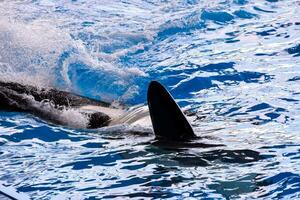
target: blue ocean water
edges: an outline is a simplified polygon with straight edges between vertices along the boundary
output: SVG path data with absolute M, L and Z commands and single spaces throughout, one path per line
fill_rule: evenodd
M 158 199 L 162 198 L 177 199 L 300 199 L 300 65 L 300 0 L 261 0 L 221 0 L 211 1 L 189 0 L 176 1 L 160 0 L 32 0 L 18 1 L 2 0 L 0 4 L 0 79 L 30 84 L 40 87 L 56 87 L 86 96 L 108 101 L 115 101 L 130 105 L 145 104 L 147 85 L 153 79 L 158 80 L 167 87 L 180 105 L 195 114 L 189 117 L 197 135 L 202 137 L 205 143 L 220 143 L 226 146 L 205 148 L 189 146 L 165 146 L 153 145 L 153 135 L 140 136 L 120 131 L 114 132 L 79 130 L 49 124 L 29 114 L 0 111 L 0 181 L 6 185 L 11 186 L 35 199 L 92 199 L 117 198 Z

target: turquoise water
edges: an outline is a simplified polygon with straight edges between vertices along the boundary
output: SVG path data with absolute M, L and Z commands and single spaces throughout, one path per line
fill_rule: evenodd
M 165 85 L 183 108 L 194 113 L 189 118 L 197 135 L 204 138 L 200 142 L 225 144 L 223 147 L 202 148 L 191 145 L 156 145 L 152 135 L 135 135 L 124 131 L 128 126 L 115 131 L 69 129 L 49 124 L 29 114 L 0 112 L 0 181 L 36 199 L 83 199 L 122 198 L 217 199 L 295 199 L 300 198 L 300 86 L 300 19 L 299 14 L 300 4 L 298 0 L 279 1 L 275 0 L 257 1 L 246 0 L 202 1 L 193 0 L 173 1 L 139 0 L 125 1 L 109 0 L 37 0 L 15 1 L 5 0 L 0 2 L 0 66 L 1 80 L 16 81 L 42 87 L 56 87 L 86 96 L 108 101 L 115 101 L 131 105 L 145 104 L 146 89 L 150 80 L 158 80 Z

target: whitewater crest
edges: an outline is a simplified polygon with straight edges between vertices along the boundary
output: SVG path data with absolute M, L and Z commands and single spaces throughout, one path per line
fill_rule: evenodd
M 73 38 L 69 30 L 57 28 L 48 21 L 38 20 L 27 22 L 16 20 L 12 20 L 4 18 L 0 20 L 0 73 L 2 81 L 10 81 L 33 85 L 37 87 L 56 87 L 70 91 L 74 91 L 95 97 L 101 95 L 103 99 L 111 100 L 119 96 L 123 96 L 123 101 L 138 93 L 138 88 L 134 86 L 132 81 L 136 77 L 144 77 L 148 75 L 145 72 L 135 67 L 128 67 L 124 68 L 120 67 L 113 61 L 104 57 L 96 57 L 100 55 L 90 54 L 82 40 Z M 90 79 L 89 74 L 93 74 L 95 79 L 102 80 L 102 85 L 99 81 L 96 85 L 89 85 L 89 89 L 80 87 L 82 82 L 86 82 Z M 120 88 L 116 95 L 112 90 L 115 88 Z M 108 82 L 110 82 L 110 87 L 104 87 Z

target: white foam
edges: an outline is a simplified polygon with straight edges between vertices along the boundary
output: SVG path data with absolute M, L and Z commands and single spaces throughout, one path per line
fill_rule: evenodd
M 85 41 L 74 39 L 70 36 L 71 34 L 68 29 L 61 29 L 52 24 L 52 22 L 45 20 L 35 20 L 32 22 L 27 22 L 16 20 L 10 20 L 0 15 L 2 18 L 0 22 L 0 80 L 5 81 L 10 81 L 42 87 L 55 87 L 61 75 L 63 82 L 64 90 L 77 91 L 77 86 L 73 83 L 77 82 L 76 77 L 80 77 L 82 74 L 75 74 L 71 80 L 70 71 L 75 69 L 69 68 L 75 63 L 82 63 L 97 73 L 105 74 L 106 79 L 111 81 L 111 85 L 124 88 L 129 88 L 132 83 L 130 80 L 135 77 L 148 75 L 137 67 L 124 68 L 117 65 L 116 61 L 120 55 L 112 55 L 107 59 L 108 56 L 98 52 L 95 54 L 91 51 L 83 44 Z M 67 51 L 69 55 L 63 58 L 62 55 Z M 84 77 L 84 79 L 89 79 L 89 77 Z M 77 73 L 75 70 L 71 73 Z M 102 91 L 94 91 L 98 93 Z M 105 97 L 100 98 L 105 99 Z
M 52 102 L 46 101 L 39 102 L 35 101 L 33 97 L 28 95 L 22 95 L 24 99 L 26 99 L 29 103 L 28 107 L 29 106 L 35 111 L 39 113 L 42 113 L 43 116 L 50 116 L 57 121 L 58 121 L 63 125 L 74 128 L 87 128 L 89 121 L 87 116 L 81 113 L 80 114 L 80 110 L 73 108 L 68 107 L 64 107 L 56 108 L 54 104 Z
M 54 78 L 51 73 L 56 65 L 57 59 L 61 53 L 71 45 L 70 39 L 68 35 L 60 31 L 56 28 L 44 22 L 22 23 L 24 22 L 14 21 L 3 18 L 0 21 L 0 36 L 1 48 L 0 46 L 1 79 L 17 82 L 33 84 L 35 85 L 48 86 L 52 84 Z

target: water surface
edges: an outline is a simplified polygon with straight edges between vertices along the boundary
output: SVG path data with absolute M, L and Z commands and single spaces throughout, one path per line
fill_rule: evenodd
M 199 142 L 226 145 L 221 147 L 202 148 L 196 145 L 172 144 L 155 144 L 153 135 L 134 135 L 124 131 L 128 126 L 115 131 L 92 131 L 72 129 L 49 124 L 28 114 L 0 112 L 0 181 L 36 199 L 63 199 L 142 198 L 160 198 L 181 199 L 185 198 L 240 199 L 268 199 L 273 198 L 295 199 L 300 198 L 300 108 L 299 104 L 300 98 L 300 20 L 299 16 L 300 2 L 296 0 L 279 1 L 275 0 L 256 1 L 248 0 L 199 1 L 195 0 L 173 1 L 143 0 L 120 1 L 72 0 L 34 0 L 16 1 L 2 0 L 0 4 L 0 66 L 1 80 L 16 81 L 42 87 L 56 87 L 86 96 L 108 101 L 115 101 L 131 105 L 145 104 L 147 84 L 154 79 L 164 84 L 183 108 L 193 113 L 189 118 L 197 135 L 203 137 Z

